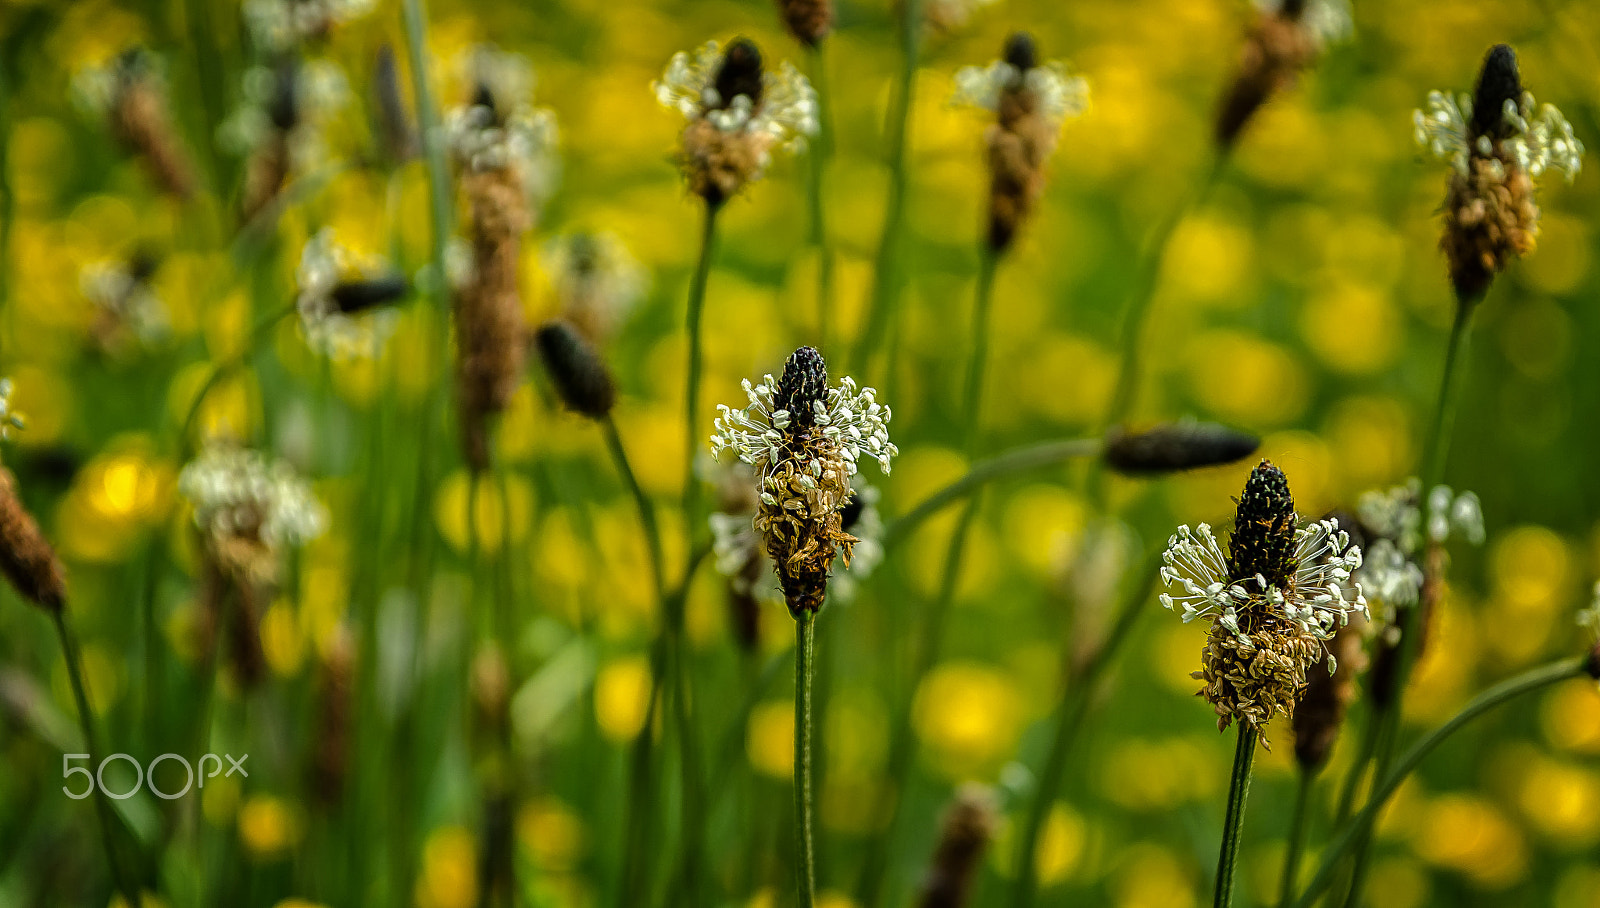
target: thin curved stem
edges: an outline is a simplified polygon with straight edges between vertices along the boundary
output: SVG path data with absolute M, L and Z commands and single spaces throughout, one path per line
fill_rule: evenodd
M 962 422 L 962 443 L 969 456 L 976 448 L 984 381 L 989 350 L 990 318 L 994 280 L 1000 254 L 986 245 L 980 251 L 979 266 L 974 301 L 974 310 L 971 329 L 973 341 L 963 392 L 961 416 Z
M 1453 734 L 1477 717 L 1502 704 L 1523 695 L 1563 681 L 1582 676 L 1593 670 L 1585 658 L 1563 660 L 1533 669 L 1490 688 L 1475 698 L 1454 716 L 1417 742 L 1399 758 L 1381 782 L 1377 784 L 1362 811 L 1342 829 L 1324 854 L 1318 871 L 1292 908 L 1309 908 L 1329 885 L 1341 860 L 1357 841 L 1369 832 L 1379 812 L 1413 770 L 1436 748 Z
M 1238 729 L 1237 747 L 1232 771 L 1213 901 L 1214 908 L 1229 908 L 1232 903 L 1235 871 L 1254 758 L 1260 733 L 1253 724 L 1240 721 Z
M 50 611 L 60 644 L 79 717 L 81 729 L 91 765 L 96 765 L 96 757 L 102 755 L 84 682 L 81 654 L 76 639 L 66 621 L 65 612 L 66 605 L 62 604 Z M 139 890 L 129 879 L 116 854 L 112 808 L 107 793 L 98 785 L 93 785 L 97 818 L 112 880 L 128 905 L 140 905 Z
M 1316 779 L 1318 768 L 1302 768 L 1298 780 L 1296 797 L 1291 818 L 1289 836 L 1281 878 L 1279 908 L 1286 908 L 1292 900 L 1303 854 L 1307 831 L 1310 795 Z
M 684 519 L 688 523 L 691 540 L 696 534 L 695 521 L 698 512 L 700 485 L 695 474 L 695 455 L 700 450 L 704 434 L 698 422 L 700 384 L 703 355 L 701 326 L 706 292 L 716 241 L 716 223 L 720 205 L 706 202 L 697 264 L 691 279 L 687 304 L 686 329 L 688 340 L 688 356 L 685 397 L 685 430 L 683 502 Z
M 989 482 L 1011 475 L 1080 458 L 1098 456 L 1104 445 L 1100 437 L 1051 441 L 1020 447 L 974 464 L 965 475 L 933 493 L 905 514 L 888 524 L 883 537 L 885 549 L 906 538 L 925 521 L 949 505 L 971 494 Z
M 207 397 L 225 377 L 245 364 L 268 334 L 281 322 L 296 312 L 295 305 L 290 305 L 268 315 L 253 327 L 242 348 L 236 353 L 216 365 L 197 391 L 181 425 L 179 434 L 180 444 L 187 446 L 194 424 Z
M 1037 887 L 1037 846 L 1044 823 L 1054 803 L 1066 770 L 1068 756 L 1102 677 L 1129 636 L 1154 588 L 1162 562 L 1159 551 L 1148 559 L 1136 584 L 1130 588 L 1106 637 L 1075 676 L 1060 706 L 1056 733 L 1038 777 L 1037 788 L 1016 850 L 1012 904 L 1015 908 L 1027 908 L 1033 903 Z
M 795 682 L 794 787 L 797 834 L 797 887 L 799 908 L 814 908 L 815 860 L 812 761 L 812 680 L 815 660 L 814 635 L 817 612 L 804 609 L 796 618 Z
M 666 607 L 667 595 L 664 574 L 663 548 L 654 505 L 639 483 L 632 468 L 614 418 L 608 413 L 601 423 L 608 447 L 615 466 L 634 500 L 640 521 L 646 540 L 655 591 L 664 611 Z

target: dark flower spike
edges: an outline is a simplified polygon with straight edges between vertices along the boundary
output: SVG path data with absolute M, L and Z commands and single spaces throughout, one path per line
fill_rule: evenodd
M 737 37 L 730 42 L 724 53 L 721 65 L 716 74 L 713 85 L 719 97 L 718 108 L 726 108 L 732 105 L 735 98 L 742 95 L 748 98 L 752 107 L 759 105 L 762 99 L 763 89 L 762 59 L 760 50 L 754 42 L 747 38 Z
M 1230 542 L 1230 578 L 1237 582 L 1261 575 L 1272 587 L 1285 588 L 1297 567 L 1294 554 L 1297 515 L 1286 477 L 1281 470 L 1266 460 L 1262 460 L 1252 471 L 1238 503 L 1234 532 Z
M 1597 643 L 1591 650 L 1585 664 L 1585 669 L 1591 678 L 1600 680 L 1600 643 Z
M 404 298 L 409 291 L 408 281 L 401 275 L 390 275 L 371 279 L 342 281 L 331 290 L 330 297 L 339 311 L 347 315 L 356 314 L 395 303 Z
M 21 502 L 15 480 L 10 471 L 0 467 L 0 570 L 24 599 L 49 612 L 59 612 L 66 600 L 62 568 L 51 545 L 45 538 L 36 521 Z
M 1258 449 L 1261 440 L 1256 436 L 1213 423 L 1182 422 L 1160 425 L 1142 433 L 1130 433 L 1118 428 L 1108 434 L 1104 455 L 1106 465 L 1117 472 L 1129 475 L 1161 474 L 1231 463 L 1249 456 Z
M 1356 679 L 1365 667 L 1365 654 L 1362 649 L 1363 633 L 1357 625 L 1350 625 L 1340 630 L 1329 644 L 1329 652 L 1336 660 L 1336 671 L 1318 670 L 1320 664 L 1313 666 L 1306 671 L 1307 685 L 1304 693 L 1295 707 L 1293 717 L 1294 747 L 1296 759 L 1305 770 L 1313 771 L 1324 765 L 1338 737 L 1347 711 L 1357 694 Z
M 417 138 L 409 117 L 401 89 L 397 65 L 392 48 L 387 43 L 379 49 L 374 76 L 374 89 L 379 120 L 379 128 L 384 144 L 384 150 L 392 161 L 398 163 L 409 159 L 416 154 Z
M 616 393 L 613 379 L 605 363 L 580 333 L 563 321 L 551 320 L 536 331 L 535 343 L 542 361 L 565 405 L 571 410 L 595 420 L 606 419 L 615 403 Z
M 959 908 L 968 904 L 983 856 L 999 824 L 995 793 L 985 786 L 969 782 L 958 790 L 943 815 L 938 843 L 917 903 L 920 908 Z
M 827 385 L 826 365 L 820 353 L 813 347 L 806 346 L 797 349 L 786 361 L 782 377 L 778 383 L 774 403 L 778 411 L 787 411 L 788 417 L 786 431 L 793 436 L 797 431 L 815 426 L 815 405 L 825 401 Z
M 1003 60 L 1021 72 L 1025 72 L 1037 66 L 1037 52 L 1035 44 L 1031 35 L 1025 32 L 1015 32 L 1008 37 L 1004 47 Z
M 1474 96 L 1471 129 L 1473 136 L 1486 136 L 1492 139 L 1508 138 L 1515 130 L 1514 124 L 1505 117 L 1506 105 L 1511 104 L 1514 110 L 1521 103 L 1522 89 L 1515 51 L 1508 44 L 1497 44 L 1488 51 L 1485 57 Z
M 833 0 L 778 0 L 779 11 L 789 32 L 804 46 L 814 47 L 830 32 L 834 16 Z

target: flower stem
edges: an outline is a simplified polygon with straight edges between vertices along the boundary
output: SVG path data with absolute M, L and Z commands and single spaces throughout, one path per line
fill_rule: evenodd
M 1560 661 L 1536 668 L 1494 686 L 1475 698 L 1454 716 L 1411 747 L 1374 787 L 1373 793 L 1360 813 L 1339 831 L 1338 836 L 1325 852 L 1317 873 L 1298 900 L 1293 903 L 1293 908 L 1309 908 L 1332 881 L 1334 873 L 1342 859 L 1358 840 L 1369 833 L 1378 813 L 1407 777 L 1429 753 L 1469 722 L 1499 705 L 1526 694 L 1589 673 L 1584 657 Z
M 832 154 L 832 140 L 829 110 L 830 99 L 824 42 L 819 42 L 809 48 L 811 79 L 818 105 L 818 134 L 809 153 L 810 179 L 808 183 L 809 223 L 810 242 L 815 247 L 818 258 L 817 287 L 817 348 L 827 353 L 829 343 L 834 292 L 834 262 L 828 235 L 825 204 L 826 173 Z
M 196 392 L 179 431 L 179 445 L 187 445 L 196 420 L 205 401 L 225 377 L 246 364 L 256 349 L 277 325 L 297 312 L 294 304 L 272 312 L 253 327 L 240 351 L 216 365 Z
M 700 486 L 695 473 L 695 454 L 701 449 L 703 433 L 699 424 L 699 396 L 703 354 L 701 326 L 707 285 L 716 242 L 716 221 L 720 206 L 708 201 L 705 208 L 697 265 L 691 279 L 687 304 L 686 331 L 688 338 L 688 357 L 685 398 L 686 402 L 683 503 L 684 518 L 688 525 L 690 539 L 696 535 L 695 523 L 698 510 Z
M 1301 863 L 1307 831 L 1310 794 L 1314 786 L 1318 768 L 1302 768 L 1299 775 L 1296 798 L 1291 818 L 1289 837 L 1281 879 L 1279 904 L 1280 908 L 1286 908 L 1291 903 Z
M 1254 725 L 1241 721 L 1238 730 L 1238 740 L 1231 778 L 1214 893 L 1213 908 L 1229 908 L 1232 902 L 1235 870 L 1253 764 L 1259 733 Z
M 796 618 L 795 683 L 794 786 L 797 833 L 797 880 L 799 908 L 813 908 L 815 854 L 813 829 L 812 730 L 812 679 L 815 659 L 814 634 L 817 612 L 803 609 Z
M 1038 786 L 1016 850 L 1012 905 L 1016 908 L 1028 908 L 1033 902 L 1037 887 L 1037 846 L 1043 826 L 1055 801 L 1065 771 L 1070 747 L 1075 742 L 1100 679 L 1129 635 L 1153 589 L 1162 563 L 1159 552 L 1147 560 L 1138 581 L 1129 591 L 1107 636 L 1071 680 L 1071 685 L 1059 709 L 1056 734 L 1038 777 Z
M 640 522 L 645 534 L 654 585 L 658 599 L 665 611 L 667 598 L 663 564 L 662 543 L 653 503 L 640 485 L 632 468 L 614 418 L 608 414 L 602 424 L 608 447 L 616 469 L 627 487 L 635 502 Z
M 922 0 L 902 0 L 900 7 L 901 70 L 895 84 L 886 128 L 889 183 L 883 230 L 875 258 L 873 285 L 864 328 L 852 353 L 852 367 L 861 378 L 868 379 L 870 362 L 882 342 L 891 312 L 898 302 L 903 285 L 905 211 L 908 193 L 908 148 L 910 115 L 913 105 L 923 23 Z
M 67 623 L 64 604 L 50 611 L 62 651 L 79 717 L 86 751 L 91 765 L 96 765 L 96 757 L 102 755 L 84 682 L 81 654 L 75 637 Z M 139 891 L 128 878 L 116 854 L 112 808 L 108 797 L 100 785 L 94 785 L 96 814 L 109 868 L 115 886 L 130 907 L 140 905 Z

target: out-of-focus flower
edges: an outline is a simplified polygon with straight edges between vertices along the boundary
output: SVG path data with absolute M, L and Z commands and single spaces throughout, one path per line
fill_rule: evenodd
M 1213 423 L 1182 421 L 1159 425 L 1146 431 L 1134 433 L 1118 427 L 1108 432 L 1103 456 L 1107 467 L 1128 475 L 1161 474 L 1235 462 L 1252 454 L 1260 447 L 1260 439 L 1253 435 Z
M 1522 89 L 1515 52 L 1507 44 L 1493 46 L 1485 57 L 1474 96 L 1453 97 L 1439 90 L 1429 93 L 1426 110 L 1413 111 L 1415 142 L 1450 164 L 1442 241 L 1457 299 L 1469 306 L 1485 294 L 1494 276 L 1514 258 L 1530 254 L 1535 246 L 1540 212 L 1534 197 L 1536 179 L 1549 167 L 1561 171 L 1570 183 L 1579 171 L 1584 148 L 1561 113 L 1549 104 L 1536 108 L 1533 96 Z
M 378 260 L 359 256 L 336 243 L 331 228 L 324 228 L 309 240 L 303 250 L 297 274 L 300 291 L 296 303 L 302 330 L 309 346 L 334 359 L 377 355 L 384 341 L 394 330 L 395 313 L 387 307 L 403 297 L 407 289 L 406 281 L 390 271 Z
M 817 97 L 808 80 L 790 63 L 783 63 L 776 72 L 764 71 L 760 50 L 748 39 L 736 38 L 724 49 L 714 40 L 692 53 L 678 52 L 652 87 L 660 104 L 681 112 L 688 121 L 682 136 L 681 164 L 691 191 L 717 206 L 764 173 L 774 147 L 798 152 L 819 127 Z
M 559 175 L 558 130 L 554 114 L 546 108 L 535 107 L 530 103 L 534 77 L 526 58 L 487 45 L 472 49 L 464 64 L 473 92 L 469 102 L 447 112 L 444 124 L 452 155 L 459 165 L 470 172 L 506 171 L 519 184 L 531 210 L 550 196 Z
M 189 154 L 171 121 L 164 70 L 160 59 L 141 49 L 134 48 L 124 52 L 103 65 L 83 67 L 74 77 L 75 94 L 83 106 L 106 118 L 119 141 L 143 159 L 149 170 L 164 190 L 181 199 L 187 199 L 194 190 L 194 170 Z
M 1290 715 L 1306 684 L 1306 670 L 1326 654 L 1326 642 L 1355 615 L 1369 615 L 1359 585 L 1350 583 L 1351 573 L 1361 566 L 1361 552 L 1333 520 L 1315 521 L 1300 529 L 1286 479 L 1280 469 L 1263 460 L 1252 472 L 1240 499 L 1228 555 L 1224 555 L 1209 526 L 1180 527 L 1163 554 L 1162 580 L 1180 594 L 1163 593 L 1159 600 L 1170 610 L 1180 610 L 1186 622 L 1202 616 L 1212 620 L 1201 671 L 1194 676 L 1207 682 L 1201 692 L 1214 706 L 1220 730 L 1237 718 L 1260 728 L 1275 715 Z M 1330 652 L 1327 660 L 1330 673 L 1338 666 Z
M 10 400 L 14 387 L 10 378 L 0 378 L 0 440 L 9 440 L 13 429 L 21 429 L 25 427 L 25 423 L 22 417 L 14 411 Z
M 998 120 L 986 132 L 990 178 L 988 241 L 993 250 L 1007 249 L 1024 218 L 1032 211 L 1043 189 L 1045 164 L 1053 151 L 1064 119 L 1082 114 L 1088 104 L 1088 84 L 1082 76 L 1069 76 L 1063 63 L 1039 64 L 1033 39 L 1024 32 L 1009 36 L 1001 59 L 984 68 L 968 67 L 958 72 L 953 103 L 995 112 Z
M 974 14 L 980 9 L 995 5 L 999 0 L 923 0 L 923 14 L 927 23 L 939 32 L 948 33 L 954 32 L 966 26 Z
M 327 513 L 308 487 L 284 461 L 269 460 L 258 452 L 221 444 L 208 445 L 179 475 L 179 490 L 193 505 L 195 523 L 210 550 L 222 561 L 224 567 L 237 570 L 240 576 L 263 582 L 276 576 L 276 556 L 283 546 L 299 545 L 320 535 L 326 529 Z
M 394 52 L 388 44 L 384 44 L 379 50 L 376 60 L 373 82 L 373 96 L 377 110 L 378 126 L 383 150 L 391 164 L 399 164 L 416 156 L 418 148 L 418 137 L 412 124 L 402 92 Z
M 574 233 L 557 237 L 548 242 L 543 250 L 542 263 L 554 286 L 563 317 L 581 331 L 594 343 L 602 344 L 611 336 L 649 287 L 649 274 L 616 236 L 608 233 Z
M 1576 619 L 1579 626 L 1584 627 L 1600 642 L 1600 582 L 1596 582 L 1593 591 L 1593 597 L 1589 606 L 1579 611 Z
M 329 164 L 330 153 L 324 135 L 329 122 L 349 101 L 348 83 L 340 67 L 326 60 L 303 62 L 287 56 L 271 67 L 257 66 L 245 72 L 241 105 L 219 128 L 219 143 L 234 153 L 248 156 L 242 207 L 245 217 L 251 217 L 274 199 L 290 177 L 311 173 Z
M 833 0 L 778 0 L 777 5 L 785 25 L 794 38 L 806 47 L 815 47 L 830 31 L 834 17 Z
M 150 283 L 159 261 L 151 254 L 140 250 L 126 259 L 100 261 L 86 265 L 80 272 L 80 287 L 85 297 L 94 305 L 96 313 L 91 332 L 103 350 L 113 351 L 126 346 L 130 340 L 142 344 L 153 344 L 165 338 L 170 330 L 166 308 Z
M 999 824 L 999 810 L 995 792 L 986 786 L 968 782 L 958 789 L 941 820 L 939 838 L 917 904 L 923 908 L 959 908 L 968 904 L 983 855 Z
M 258 47 L 269 52 L 290 51 L 303 42 L 325 39 L 337 25 L 367 14 L 375 4 L 374 0 L 244 0 L 243 13 L 252 37 Z
M 608 417 L 616 399 L 616 388 L 608 367 L 586 338 L 564 321 L 557 319 L 545 323 L 535 333 L 534 342 L 541 359 L 563 402 L 569 410 L 598 421 Z
M 1358 501 L 1357 516 L 1368 542 L 1364 562 L 1356 576 L 1369 598 L 1381 604 L 1385 622 L 1391 620 L 1394 609 L 1416 604 L 1424 582 L 1424 573 L 1418 563 L 1423 546 L 1420 481 L 1413 478 L 1405 484 L 1364 493 Z M 1448 486 L 1438 485 L 1429 493 L 1432 509 L 1428 537 L 1430 545 L 1442 545 L 1455 533 L 1476 546 L 1484 541 L 1483 519 L 1478 497 L 1469 490 L 1456 494 Z
M 1344 38 L 1350 33 L 1351 23 L 1348 0 L 1258 0 L 1256 20 L 1245 37 L 1235 77 L 1224 95 L 1216 121 L 1215 131 L 1218 147 L 1229 150 L 1249 120 L 1271 97 L 1291 86 L 1298 74 L 1312 63 L 1328 45 Z
M 847 375 L 836 388 L 828 388 L 825 362 L 815 348 L 801 347 L 788 358 L 781 380 L 767 375 L 759 385 L 743 382 L 750 405 L 737 411 L 721 404 L 712 441 L 714 455 L 729 450 L 758 473 L 759 502 L 753 526 L 764 539 L 792 614 L 821 608 L 835 556 L 841 552 L 848 566 L 857 538 L 842 529 L 842 511 L 853 496 L 850 483 L 861 457 L 873 457 L 886 474 L 898 449 L 887 437 L 891 410 L 877 403 L 874 389 L 859 390 Z

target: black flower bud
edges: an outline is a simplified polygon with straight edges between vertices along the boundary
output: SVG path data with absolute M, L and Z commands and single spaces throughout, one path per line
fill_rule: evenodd
M 1493 139 L 1506 138 L 1510 128 L 1503 115 L 1507 101 L 1516 104 L 1520 102 L 1522 90 L 1515 51 L 1507 44 L 1497 44 L 1488 51 L 1483 63 L 1473 101 L 1473 110 L 1470 131 L 1473 137 L 1487 136 Z
M 415 155 L 417 141 L 402 94 L 397 66 L 392 48 L 386 44 L 379 49 L 374 76 L 374 91 L 379 121 L 378 125 L 385 153 L 395 162 L 407 160 Z
M 351 315 L 398 302 L 407 294 L 409 287 L 407 280 L 401 275 L 388 275 L 372 279 L 343 281 L 332 289 L 329 295 L 341 313 Z
M 815 426 L 814 402 L 824 401 L 828 382 L 826 366 L 822 356 L 814 347 L 804 346 L 796 350 L 786 361 L 782 377 L 778 383 L 774 403 L 775 408 L 788 411 L 790 415 L 789 432 Z
M 1253 469 L 1238 503 L 1234 532 L 1230 542 L 1230 580 L 1239 581 L 1261 575 L 1269 585 L 1283 589 L 1296 568 L 1293 557 L 1296 516 L 1294 505 L 1285 474 L 1266 459 Z
M 267 107 L 269 118 L 275 128 L 281 132 L 288 132 L 298 124 L 300 116 L 299 103 L 297 94 L 299 77 L 298 66 L 293 58 L 285 58 L 276 65 L 273 72 L 273 81 L 272 94 Z
M 579 332 L 561 320 L 551 320 L 536 331 L 535 342 L 542 361 L 564 403 L 571 410 L 596 420 L 607 417 L 615 402 L 616 392 L 610 372 L 601 358 Z
M 1600 643 L 1597 643 L 1591 650 L 1585 663 L 1585 670 L 1590 677 L 1600 681 Z
M 1025 32 L 1014 32 L 1007 38 L 1003 52 L 1003 60 L 1020 71 L 1025 72 L 1037 66 L 1037 53 L 1035 44 L 1031 36 Z
M 763 81 L 761 52 L 752 40 L 740 37 L 731 41 L 724 52 L 721 64 L 716 74 L 713 84 L 719 96 L 719 107 L 727 108 L 739 94 L 748 97 L 752 105 L 759 105 L 762 99 Z
M 1161 425 L 1142 433 L 1130 433 L 1118 428 L 1108 434 L 1104 455 L 1106 465 L 1118 472 L 1131 475 L 1159 474 L 1230 463 L 1249 456 L 1257 450 L 1261 441 L 1256 436 L 1213 423 L 1182 422 Z

